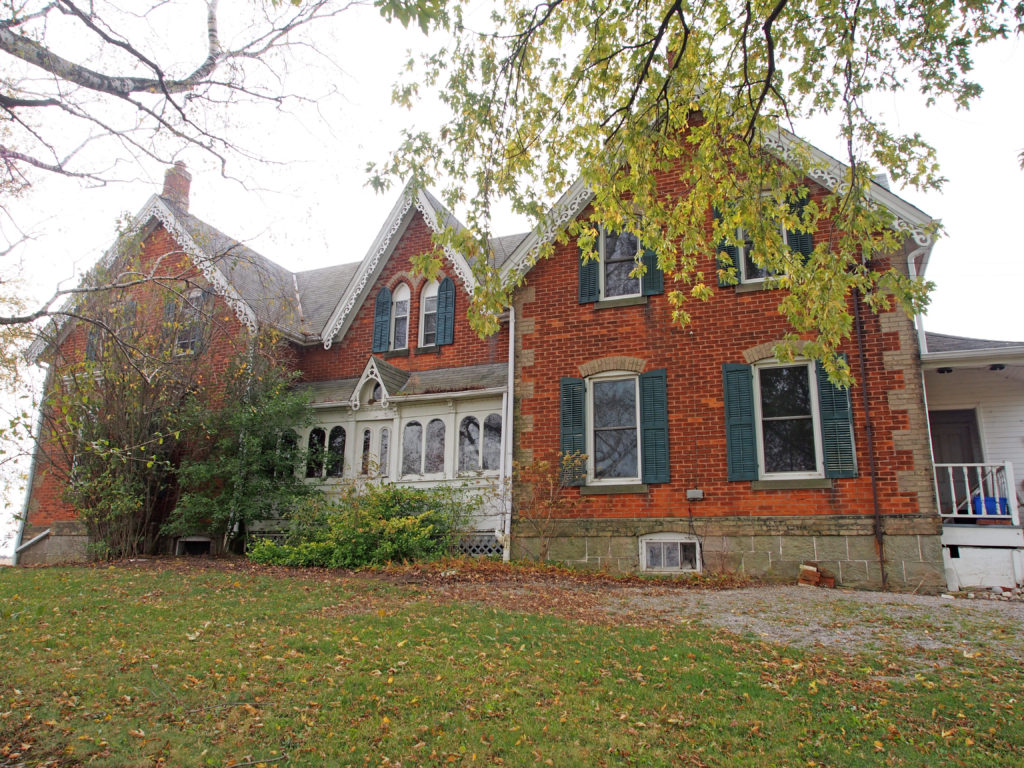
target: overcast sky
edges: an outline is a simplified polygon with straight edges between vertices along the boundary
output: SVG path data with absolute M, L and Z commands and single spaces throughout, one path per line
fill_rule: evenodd
M 366 252 L 393 203 L 398 190 L 378 196 L 366 187 L 366 162 L 385 160 L 401 126 L 431 121 L 431 111 L 427 106 L 411 114 L 390 106 L 390 92 L 408 48 L 424 46 L 423 36 L 385 25 L 373 10 L 358 9 L 345 13 L 324 38 L 342 72 L 332 74 L 341 95 L 295 118 L 264 113 L 257 121 L 240 116 L 231 129 L 240 142 L 256 148 L 275 165 L 239 169 L 249 188 L 221 178 L 206 157 L 182 154 L 193 174 L 191 212 L 290 269 L 298 270 L 360 260 Z M 1024 52 L 1017 42 L 994 44 L 977 55 L 976 76 L 986 93 L 970 112 L 958 113 L 943 103 L 926 110 L 918 97 L 903 94 L 880 103 L 897 128 L 920 132 L 937 147 L 947 183 L 940 194 L 893 190 L 944 224 L 946 232 L 933 250 L 927 277 L 937 284 L 924 325 L 931 331 L 995 339 L 1024 340 L 1019 304 L 1024 275 L 1022 238 L 1013 232 L 1014 222 L 1024 215 L 1024 176 L 1016 157 L 1024 146 L 1024 104 L 1019 74 L 1024 71 Z M 34 295 L 45 297 L 59 280 L 74 281 L 76 273 L 88 269 L 112 242 L 119 214 L 137 212 L 162 181 L 163 167 L 142 164 L 137 180 L 89 190 L 67 180 L 46 180 L 14 209 L 35 239 L 20 252 L 25 277 Z M 839 159 L 845 155 L 830 126 L 804 126 L 803 137 Z M 522 231 L 522 222 L 509 221 L 509 230 Z M 0 555 L 5 554 L 2 529 L 0 524 Z

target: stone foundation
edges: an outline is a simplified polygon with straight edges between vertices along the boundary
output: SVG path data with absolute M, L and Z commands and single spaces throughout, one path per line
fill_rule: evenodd
M 710 572 L 733 572 L 768 580 L 796 583 L 801 562 L 813 560 L 836 575 L 837 585 L 873 589 L 881 588 L 881 571 L 871 517 L 860 515 L 825 515 L 804 518 L 787 516 L 647 519 L 586 519 L 553 521 L 542 527 L 528 521 L 515 521 L 512 540 L 512 553 L 515 558 L 536 559 L 541 549 L 541 532 L 547 540 L 549 561 L 563 562 L 571 566 L 633 572 L 639 569 L 639 536 L 669 531 L 694 537 L 700 542 L 703 570 Z M 945 589 L 939 521 L 933 516 L 892 516 L 883 518 L 885 564 L 889 589 L 933 593 Z
M 57 522 L 45 527 L 26 526 L 21 543 L 27 543 L 47 529 L 50 531 L 49 535 L 17 555 L 17 565 L 38 565 L 62 563 L 79 563 L 88 561 L 88 544 L 89 538 L 84 524 L 77 522 Z

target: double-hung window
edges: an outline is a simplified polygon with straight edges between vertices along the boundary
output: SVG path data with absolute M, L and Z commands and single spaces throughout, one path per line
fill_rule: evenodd
M 410 316 L 418 317 L 418 336 L 413 337 L 417 346 L 425 348 L 452 344 L 454 335 L 455 301 L 455 285 L 450 277 L 444 277 L 439 283 L 432 281 L 426 284 L 420 292 L 418 309 L 412 306 L 410 287 L 404 283 L 397 285 L 393 291 L 385 285 L 378 292 L 375 300 L 372 348 L 373 353 L 406 350 L 410 347 Z
M 640 278 L 632 275 L 636 267 L 641 247 L 636 236 L 628 232 L 615 233 L 602 230 L 599 239 L 601 290 L 602 298 L 616 298 L 640 295 Z
M 596 482 L 640 482 L 640 477 L 638 380 L 636 376 L 625 378 L 595 379 L 589 382 L 590 390 L 588 401 L 589 421 L 592 427 L 588 432 L 588 476 Z
M 587 379 L 564 378 L 560 384 L 561 434 L 560 449 L 564 457 L 587 456 L 586 465 L 565 480 L 570 485 L 634 485 L 669 482 L 666 370 L 660 369 L 642 374 L 610 372 Z M 574 467 L 580 462 L 571 462 Z
M 740 226 L 734 231 L 736 245 L 724 240 L 718 244 L 720 268 L 736 267 L 736 279 L 739 284 L 753 284 L 762 283 L 779 273 L 758 264 L 755 255 L 755 246 L 752 234 Z M 814 249 L 814 239 L 813 232 L 790 231 L 780 222 L 777 227 L 781 240 L 789 249 L 805 258 L 809 257 Z M 802 213 L 807 200 L 802 200 L 791 205 L 792 212 L 799 217 Z M 716 209 L 713 213 L 714 219 L 719 222 L 722 218 L 721 213 Z M 719 285 L 728 285 L 727 280 L 720 276 Z
M 664 292 L 664 275 L 657 263 L 657 257 L 653 250 L 643 248 L 635 235 L 628 232 L 612 232 L 601 229 L 597 243 L 597 257 L 585 262 L 580 259 L 578 296 L 580 304 L 660 294 Z M 639 262 L 643 264 L 645 273 L 641 276 L 633 276 Z
M 723 369 L 729 480 L 777 480 L 855 477 L 857 472 L 849 391 L 832 385 L 822 367 L 809 362 L 783 363 L 768 361 L 756 365 L 726 364 Z
M 438 300 L 438 282 L 430 281 L 425 285 L 420 294 L 420 334 L 419 347 L 435 346 L 437 338 Z
M 390 346 L 391 350 L 399 350 L 408 348 L 409 313 L 410 303 L 410 292 L 408 286 L 403 283 L 397 287 L 393 294 L 391 318 Z

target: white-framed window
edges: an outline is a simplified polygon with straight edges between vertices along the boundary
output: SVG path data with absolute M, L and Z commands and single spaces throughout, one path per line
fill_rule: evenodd
M 194 288 L 186 294 L 181 305 L 175 337 L 175 352 L 182 355 L 193 354 L 200 349 L 206 328 L 205 316 L 208 309 L 210 294 L 202 289 Z
M 389 428 L 385 427 L 380 430 L 378 462 L 378 476 L 385 477 L 389 476 L 390 452 L 390 432 Z
M 737 243 L 738 241 L 736 264 L 738 282 L 742 284 L 759 283 L 779 274 L 773 271 L 758 265 L 753 258 L 753 244 L 752 239 L 742 227 L 736 230 Z M 778 228 L 783 244 L 788 243 L 788 235 L 785 226 L 780 224 Z
M 758 456 L 761 477 L 765 479 L 779 479 L 824 478 L 817 385 L 813 364 L 809 362 L 785 363 L 769 362 L 754 366 L 754 401 Z
M 641 296 L 641 282 L 639 277 L 630 275 L 636 268 L 640 250 L 640 243 L 636 236 L 628 232 L 614 233 L 602 229 L 599 236 L 600 274 L 600 298 L 607 299 Z
M 438 293 L 439 283 L 433 280 L 427 282 L 422 289 L 420 296 L 420 318 L 419 347 L 425 347 L 434 346 L 437 341 L 437 325 Z
M 458 472 L 463 473 L 479 471 L 489 472 L 498 470 L 500 463 L 501 441 L 501 415 L 494 413 L 484 417 L 482 433 L 479 419 L 475 416 L 467 416 L 461 419 L 459 426 L 458 459 Z
M 663 532 L 640 537 L 640 558 L 641 570 L 651 572 L 701 572 L 701 556 L 699 540 L 695 537 L 680 533 Z
M 361 450 L 360 474 L 364 476 L 369 475 L 372 463 L 371 454 L 371 430 L 367 428 L 363 430 Z
M 346 447 L 346 432 L 343 426 L 335 426 L 330 430 L 327 446 L 327 477 L 332 478 L 339 478 L 343 476 L 345 451 Z
M 587 448 L 587 484 L 640 482 L 642 475 L 640 447 L 640 404 L 637 375 L 619 375 L 596 376 L 587 381 Z
M 410 291 L 408 286 L 403 283 L 396 287 L 392 295 L 392 303 L 390 337 L 390 349 L 395 350 L 407 349 L 408 345 L 409 315 L 410 307 Z
M 443 475 L 445 471 L 445 422 L 438 418 L 428 420 L 425 431 L 420 421 L 410 421 L 404 426 L 402 438 L 402 459 L 401 472 L 402 476 L 419 475 Z
M 308 448 L 305 476 L 308 478 L 319 478 L 323 476 L 324 470 L 326 433 L 324 429 L 320 427 L 315 427 L 310 431 L 307 444 Z

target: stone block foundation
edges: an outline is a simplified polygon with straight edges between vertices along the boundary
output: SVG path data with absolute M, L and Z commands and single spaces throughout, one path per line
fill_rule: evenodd
M 543 538 L 547 540 L 548 560 L 576 567 L 624 571 L 639 570 L 639 537 L 649 534 L 672 532 L 695 538 L 700 542 L 702 569 L 710 573 L 733 572 L 771 581 L 796 583 L 801 562 L 813 560 L 836 575 L 837 585 L 880 590 L 883 579 L 871 517 L 860 515 L 825 515 L 810 517 L 763 516 L 759 517 L 584 519 L 552 521 L 541 530 L 537 524 L 518 520 L 513 528 L 512 553 L 516 559 L 537 559 Z M 883 543 L 888 587 L 893 590 L 933 593 L 946 589 L 941 553 L 940 525 L 934 516 L 883 516 Z
M 40 534 L 49 529 L 49 535 L 17 554 L 17 565 L 45 565 L 61 563 L 82 563 L 88 560 L 88 546 L 89 538 L 84 523 L 70 522 L 57 522 L 44 527 L 26 527 L 22 539 L 22 543 L 27 543 Z

